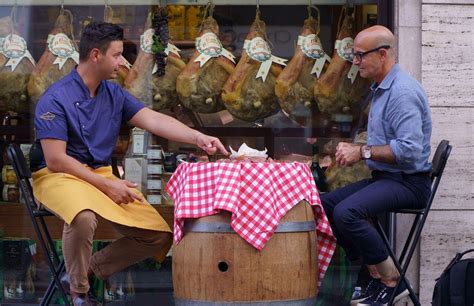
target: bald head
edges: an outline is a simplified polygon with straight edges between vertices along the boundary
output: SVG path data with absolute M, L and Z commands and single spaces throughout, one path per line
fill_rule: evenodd
M 355 39 L 355 44 L 361 46 L 362 46 L 368 50 L 381 46 L 386 45 L 390 46 L 389 52 L 388 52 L 391 57 L 394 57 L 395 54 L 394 50 L 395 46 L 395 38 L 392 32 L 387 28 L 380 25 L 376 25 L 365 29 L 358 33 Z

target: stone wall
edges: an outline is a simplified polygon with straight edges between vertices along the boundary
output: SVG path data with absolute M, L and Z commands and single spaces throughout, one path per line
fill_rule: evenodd
M 474 118 L 474 19 L 474 0 L 424 0 L 420 1 L 397 0 L 396 30 L 399 41 L 399 60 L 401 65 L 421 81 L 428 95 L 431 107 L 433 120 L 433 134 L 432 138 L 433 152 L 440 140 L 448 139 L 454 147 L 434 203 L 423 232 L 420 244 L 420 255 L 414 261 L 411 278 L 415 286 L 419 285 L 421 305 L 430 305 L 435 280 L 456 252 L 474 247 L 474 181 L 474 132 L 473 128 Z M 401 241 L 405 237 L 402 229 L 406 227 L 406 220 L 399 218 L 397 235 Z M 419 282 L 416 281 L 419 268 Z

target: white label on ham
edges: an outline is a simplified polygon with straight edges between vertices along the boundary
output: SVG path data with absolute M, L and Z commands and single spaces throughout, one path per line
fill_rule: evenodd
M 270 70 L 272 63 L 274 62 L 281 65 L 286 66 L 286 59 L 278 57 L 272 55 L 270 47 L 264 39 L 260 37 L 256 37 L 251 40 L 244 40 L 244 49 L 251 58 L 257 61 L 261 62 L 261 64 L 258 73 L 257 71 L 256 79 L 261 78 L 264 83 L 267 77 Z
M 174 45 L 170 43 L 168 43 L 167 47 L 164 51 L 166 55 L 169 55 L 170 52 L 173 53 L 179 57 L 180 57 L 179 51 L 180 52 L 181 50 L 179 48 Z
M 352 65 L 348 73 L 348 78 L 351 79 L 351 84 L 353 84 L 356 78 L 359 71 L 359 66 L 352 64 Z
M 79 55 L 72 43 L 72 42 L 66 34 L 62 33 L 59 33 L 55 35 L 49 35 L 47 40 L 48 46 L 49 51 L 57 57 L 53 63 L 54 64 L 58 64 L 60 70 L 62 69 L 67 60 L 67 59 L 71 58 L 73 60 L 78 64 L 79 62 Z
M 1 41 L 2 45 L 0 48 L 2 54 L 9 59 L 5 65 L 11 67 L 13 72 L 17 66 L 24 57 L 31 61 L 32 64 L 35 65 L 35 61 L 30 53 L 27 49 L 27 45 L 25 40 L 22 37 L 15 34 L 11 34 L 7 36 Z
M 153 53 L 152 48 L 153 43 L 154 29 L 150 28 L 145 31 L 140 37 L 140 48 L 146 53 L 151 54 Z M 175 54 L 180 57 L 179 53 L 180 49 L 179 49 L 174 45 L 170 43 L 169 42 L 164 52 L 165 52 L 167 56 L 170 52 Z
M 227 50 L 223 48 L 222 44 L 219 39 L 215 34 L 211 32 L 207 32 L 201 36 L 196 38 L 196 44 L 195 42 L 196 49 L 200 54 L 194 61 L 199 63 L 201 68 L 209 59 L 215 57 L 224 56 L 234 63 L 235 63 L 235 58 L 232 53 Z
M 199 37 L 196 38 L 196 49 L 197 49 L 199 53 L 212 57 L 219 57 L 223 48 L 221 43 L 219 39 L 214 33 L 210 32 L 208 32 Z
M 151 54 L 152 52 L 153 37 L 154 33 L 154 29 L 151 28 L 147 30 L 140 36 L 140 48 L 145 52 Z
M 336 40 L 335 44 L 335 48 L 337 52 L 338 55 L 345 60 L 352 62 L 353 58 L 353 45 L 354 41 L 351 37 L 347 37 L 341 40 Z
M 263 38 L 259 37 L 256 37 L 251 40 L 245 40 L 244 44 L 244 48 L 248 55 L 253 59 L 260 62 L 264 62 L 270 59 L 272 55 L 271 50 L 269 45 Z
M 313 59 L 318 59 L 324 57 L 325 53 L 320 44 L 320 41 L 316 34 L 310 34 L 306 36 L 298 36 L 298 44 L 305 55 Z

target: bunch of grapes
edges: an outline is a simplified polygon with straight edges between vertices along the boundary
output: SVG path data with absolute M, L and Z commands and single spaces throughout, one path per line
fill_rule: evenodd
M 155 59 L 157 67 L 157 73 L 159 77 L 165 75 L 166 61 L 167 54 L 166 56 L 165 50 L 168 44 L 169 39 L 168 20 L 169 18 L 167 14 L 166 8 L 160 10 L 154 14 L 153 19 L 154 36 L 153 38 L 154 42 L 152 48 L 152 50 L 155 55 Z

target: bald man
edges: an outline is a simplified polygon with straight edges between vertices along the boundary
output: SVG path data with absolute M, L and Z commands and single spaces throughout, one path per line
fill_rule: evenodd
M 386 305 L 393 294 L 396 301 L 409 294 L 407 288 L 403 281 L 395 293 L 395 288 L 399 275 L 380 236 L 368 220 L 372 216 L 394 210 L 411 208 L 416 209 L 424 207 L 430 194 L 430 177 L 431 165 L 428 160 L 430 153 L 430 140 L 432 127 L 430 110 L 426 95 L 419 82 L 401 70 L 395 59 L 395 38 L 391 31 L 382 26 L 373 26 L 362 31 L 354 38 L 353 63 L 359 67 L 361 77 L 374 80 L 371 86 L 372 99 L 368 122 L 368 135 L 367 146 L 342 142 L 337 145 L 336 162 L 343 166 L 349 166 L 363 159 L 372 171 L 372 177 L 347 186 L 322 196 L 323 205 L 339 243 L 345 250 L 350 260 L 362 259 L 369 271 L 371 278 L 362 291 L 362 296 L 351 301 L 351 305 Z

